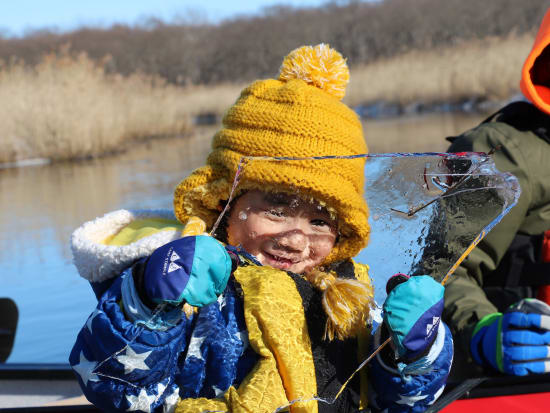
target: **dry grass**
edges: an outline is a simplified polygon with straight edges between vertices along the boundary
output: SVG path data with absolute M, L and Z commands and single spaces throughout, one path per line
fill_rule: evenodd
M 44 57 L 40 64 L 32 68 L 16 63 L 0 67 L 0 107 L 4 108 L 0 113 L 0 123 L 2 127 L 0 134 L 0 163 L 32 158 L 43 158 L 58 160 L 95 156 L 119 150 L 137 140 L 154 137 L 180 134 L 190 131 L 194 117 L 201 112 L 221 113 L 234 102 L 242 86 L 238 85 L 219 85 L 214 88 L 196 87 L 183 88 L 168 84 L 159 77 L 136 74 L 126 77 L 119 75 L 106 75 L 102 65 L 96 64 L 84 54 L 74 57 L 65 54 L 57 57 L 52 55 Z
M 63 54 L 59 57 L 47 56 L 34 69 L 17 63 L 0 66 L 0 123 L 2 127 L 0 134 L 0 163 L 32 158 L 46 158 L 54 160 L 88 157 L 116 151 L 137 140 L 150 137 L 180 134 L 191 130 L 193 118 L 200 113 L 210 112 L 220 115 L 235 101 L 244 85 L 230 84 L 184 88 L 167 84 L 158 77 L 136 74 L 125 77 L 105 74 L 102 66 L 94 63 L 84 55 L 73 57 Z M 345 102 L 352 106 L 362 103 L 382 100 L 407 104 L 413 102 L 453 101 L 476 96 L 497 100 L 506 99 L 516 92 L 522 63 L 532 44 L 533 35 L 522 35 L 473 41 L 450 48 L 425 52 L 412 51 L 391 59 L 378 61 L 366 66 L 352 68 L 351 80 Z
M 106 76 L 102 67 L 94 63 L 83 54 L 74 58 L 67 55 L 57 57 L 48 55 L 34 69 L 15 63 L 4 66 L 0 72 L 0 121 L 2 128 L 0 135 L 0 162 L 12 161 L 29 158 L 68 159 L 99 155 L 118 150 L 134 140 L 148 137 L 183 133 L 190 128 L 189 110 L 181 99 L 182 92 L 179 88 L 166 84 L 158 78 L 136 74 L 128 77 L 117 75 Z
M 242 91 L 248 84 L 224 84 L 213 86 L 192 86 L 182 89 L 182 94 L 181 98 L 185 101 L 185 105 L 193 116 L 198 114 L 211 113 L 216 114 L 221 116 L 237 99 Z
M 534 35 L 529 34 L 520 36 L 512 35 L 506 38 L 492 38 L 477 40 L 440 50 L 422 51 L 413 51 L 385 60 L 379 60 L 365 66 L 351 68 L 351 79 L 345 102 L 350 105 L 381 100 L 406 104 L 417 101 L 428 102 L 440 102 L 455 101 L 472 97 L 482 97 L 491 100 L 500 100 L 508 98 L 519 90 L 518 84 L 522 65 L 533 43 Z
M 512 35 L 505 38 L 490 38 L 475 40 L 440 50 L 422 51 L 413 51 L 388 59 L 382 59 L 365 66 L 356 66 L 351 68 L 351 79 L 344 102 L 352 107 L 366 102 L 385 101 L 406 104 L 414 102 L 452 102 L 474 97 L 478 97 L 497 101 L 506 99 L 518 92 L 521 68 L 533 42 L 534 34 L 525 34 L 520 36 Z M 191 100 L 196 108 L 203 112 L 212 112 L 220 114 L 237 98 L 243 85 L 225 85 L 197 87 L 186 90 L 186 98 Z

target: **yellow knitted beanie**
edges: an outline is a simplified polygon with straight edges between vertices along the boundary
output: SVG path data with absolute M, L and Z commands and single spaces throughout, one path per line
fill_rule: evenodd
M 219 214 L 220 201 L 228 199 L 234 177 L 241 157 L 303 157 L 364 154 L 368 152 L 363 136 L 361 122 L 353 111 L 340 101 L 350 76 L 343 56 L 324 43 L 314 47 L 306 46 L 294 50 L 284 59 L 278 79 L 259 80 L 243 90 L 239 98 L 223 117 L 223 127 L 214 137 L 211 151 L 205 166 L 196 170 L 179 184 L 174 194 L 174 207 L 177 218 L 184 223 L 192 216 L 201 217 L 210 228 Z M 340 237 L 324 264 L 355 256 L 366 244 L 369 232 L 367 207 L 363 197 L 365 158 L 288 161 L 251 160 L 243 169 L 239 190 L 256 189 L 297 194 L 306 198 L 315 198 L 337 214 Z

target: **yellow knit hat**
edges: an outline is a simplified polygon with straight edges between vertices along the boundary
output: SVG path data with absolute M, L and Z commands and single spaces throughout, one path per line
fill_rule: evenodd
M 211 152 L 204 167 L 197 169 L 177 186 L 174 196 L 174 207 L 177 218 L 184 223 L 192 216 L 201 217 L 210 228 L 219 214 L 220 201 L 228 199 L 234 177 L 241 157 L 245 156 L 282 157 L 303 157 L 364 154 L 368 152 L 363 136 L 361 122 L 353 111 L 340 101 L 350 76 L 343 56 L 324 43 L 314 47 L 304 46 L 293 51 L 284 59 L 278 79 L 259 80 L 243 90 L 239 98 L 223 117 L 223 127 L 214 137 Z M 287 161 L 254 160 L 246 163 L 238 190 L 255 189 L 292 193 L 299 192 L 300 196 L 317 199 L 337 214 L 340 237 L 324 264 L 355 256 L 366 244 L 369 232 L 367 207 L 363 197 L 365 158 L 342 159 Z

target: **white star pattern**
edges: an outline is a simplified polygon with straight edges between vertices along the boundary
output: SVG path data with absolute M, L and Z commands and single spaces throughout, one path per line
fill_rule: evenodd
M 145 370 L 151 370 L 145 363 L 145 359 L 150 355 L 152 351 L 141 353 L 136 353 L 128 344 L 126 351 L 126 355 L 119 355 L 115 357 L 117 361 L 124 365 L 124 373 L 128 374 L 132 372 L 136 369 Z
M 148 395 L 145 389 L 142 388 L 139 393 L 138 396 L 130 395 L 125 396 L 130 405 L 126 411 L 142 411 L 147 413 L 151 413 L 151 404 L 155 401 L 156 397 L 153 395 Z
M 218 296 L 217 300 L 220 312 L 226 305 L 226 299 L 225 294 L 222 293 L 220 296 Z
M 212 386 L 212 390 L 214 391 L 216 399 L 217 398 L 223 397 L 224 391 L 219 388 L 215 386 Z
M 138 312 L 138 310 L 134 307 L 132 305 L 128 304 L 128 306 L 127 306 L 130 312 L 134 314 L 137 314 Z
M 164 404 L 163 407 L 163 413 L 173 413 L 175 410 L 175 408 L 179 399 L 179 390 L 178 386 L 175 386 L 173 392 L 165 398 Z
M 192 337 L 189 343 L 186 359 L 192 356 L 200 360 L 204 360 L 200 349 L 203 342 L 206 338 L 205 336 L 201 337 L 192 336 Z
M 428 405 L 432 405 L 441 395 L 443 392 L 445 388 L 445 385 L 443 385 L 434 395 L 434 397 L 432 401 L 428 403 Z
M 88 361 L 81 350 L 80 357 L 80 363 L 71 367 L 77 372 L 81 378 L 85 387 L 89 381 L 94 382 L 99 381 L 97 374 L 93 372 L 97 365 L 97 363 L 92 361 Z
M 156 399 L 158 400 L 162 395 L 164 392 L 166 388 L 165 384 L 159 383 L 157 385 L 157 395 Z
M 245 350 L 248 346 L 249 345 L 248 334 L 247 330 L 243 330 L 235 333 L 234 336 L 243 343 L 243 353 Z
M 87 327 L 90 332 L 91 334 L 92 332 L 92 322 L 95 317 L 99 314 L 103 312 L 97 308 L 96 308 L 90 316 L 87 321 L 86 324 Z
M 403 405 L 405 404 L 412 407 L 418 401 L 420 401 L 428 397 L 428 395 L 421 395 L 421 394 L 420 390 L 416 395 L 408 396 L 403 395 L 399 395 L 400 399 L 396 401 L 396 404 L 400 404 Z

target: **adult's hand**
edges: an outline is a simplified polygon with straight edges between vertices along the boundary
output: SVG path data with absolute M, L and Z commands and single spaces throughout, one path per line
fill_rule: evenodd
M 504 314 L 500 313 L 490 314 L 478 322 L 474 330 L 470 344 L 471 355 L 478 364 L 490 366 L 494 369 L 504 373 L 521 376 L 533 373 L 543 373 L 550 372 L 550 306 L 543 302 L 535 299 L 524 299 L 508 309 Z

